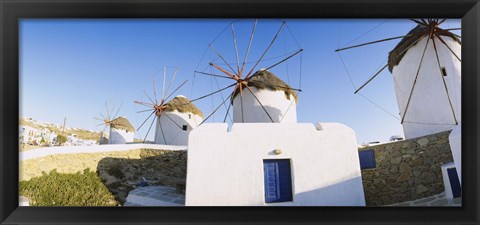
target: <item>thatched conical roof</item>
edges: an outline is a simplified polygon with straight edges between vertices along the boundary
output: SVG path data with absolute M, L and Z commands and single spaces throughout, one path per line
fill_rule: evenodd
M 172 99 L 172 100 L 165 104 L 165 106 L 164 110 L 167 111 L 171 112 L 176 110 L 182 113 L 186 113 L 189 112 L 199 116 L 203 118 L 203 113 L 192 103 L 191 103 L 189 99 L 184 96 L 180 95 Z
M 407 51 L 402 52 L 418 40 L 424 37 L 428 37 L 429 33 L 429 27 L 422 25 L 418 25 L 410 31 L 397 45 L 393 50 L 389 52 L 388 64 L 388 68 L 391 73 L 394 66 L 398 65 Z M 446 36 L 451 38 L 460 44 L 461 44 L 461 40 L 460 40 L 452 33 L 448 31 L 437 32 L 438 35 Z
M 290 100 L 290 95 L 293 95 L 294 98 L 296 103 L 298 103 L 298 97 L 295 91 L 290 86 L 275 75 L 269 71 L 265 70 L 258 70 L 258 71 L 254 73 L 251 77 L 248 78 L 248 86 L 257 88 L 258 89 L 268 89 L 274 91 L 280 90 L 284 92 L 287 99 Z M 233 97 L 235 97 L 239 92 L 237 91 Z M 245 88 L 244 86 L 243 89 Z
M 120 116 L 111 121 L 111 128 L 117 129 L 124 130 L 131 132 L 134 132 L 135 130 L 135 129 L 131 124 L 126 117 Z

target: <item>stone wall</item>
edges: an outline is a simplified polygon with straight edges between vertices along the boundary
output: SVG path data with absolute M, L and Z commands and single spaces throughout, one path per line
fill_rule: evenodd
M 362 170 L 362 177 L 367 207 L 368 206 L 391 205 L 392 204 L 411 201 L 435 195 L 444 192 L 444 186 L 442 177 L 441 166 L 446 163 L 453 162 L 453 160 L 448 138 L 450 131 L 439 133 L 413 139 L 360 148 L 359 151 L 373 149 L 375 154 L 376 168 Z
M 182 178 L 186 178 L 186 162 L 187 152 L 183 150 L 175 150 L 137 149 L 126 151 L 118 151 L 95 153 L 61 154 L 53 155 L 21 161 L 19 163 L 19 181 L 28 180 L 34 177 L 41 176 L 43 171 L 47 173 L 55 169 L 61 173 L 74 173 L 88 168 L 93 171 L 98 171 L 102 169 L 108 169 L 112 167 L 120 167 L 126 178 L 130 178 L 128 174 L 147 175 L 161 174 L 167 176 Z

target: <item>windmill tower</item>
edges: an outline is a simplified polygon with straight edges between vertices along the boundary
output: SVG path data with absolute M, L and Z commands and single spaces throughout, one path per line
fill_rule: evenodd
M 105 104 L 107 112 L 106 116 L 100 113 L 102 118 L 93 118 L 103 122 L 97 126 L 103 125 L 105 127 L 101 133 L 101 137 L 99 143 L 102 144 L 124 144 L 128 142 L 134 142 L 134 135 L 135 129 L 131 124 L 126 117 L 122 116 L 117 116 L 121 108 L 121 105 L 113 117 L 112 118 L 111 114 L 115 109 L 109 110 L 107 103 Z M 108 137 L 107 139 L 105 130 L 109 127 Z
M 459 36 L 449 31 L 458 29 L 443 29 L 439 27 L 445 20 L 434 19 L 422 20 L 411 19 L 418 25 L 407 34 L 403 36 L 388 38 L 343 48 L 336 50 L 337 52 L 376 43 L 398 39 L 402 39 L 388 55 L 388 63 L 377 72 L 365 83 L 354 92 L 357 93 L 382 72 L 386 67 L 392 73 L 399 112 L 399 120 L 403 127 L 405 138 L 410 139 L 449 130 L 461 123 L 461 42 Z
M 239 91 L 235 91 L 233 98 L 233 119 L 234 123 L 268 123 L 272 122 L 277 123 L 297 123 L 296 104 L 298 101 L 297 93 L 287 84 L 272 73 L 266 70 L 259 70 L 250 77 L 243 89 L 243 96 L 240 97 Z
M 214 52 L 217 59 L 221 59 L 221 62 L 209 62 L 209 68 L 217 73 L 211 72 L 195 71 L 196 74 L 210 76 L 214 78 L 225 78 L 221 80 L 232 80 L 234 83 L 208 95 L 211 95 L 233 87 L 228 97 L 223 99 L 223 105 L 229 99 L 230 103 L 226 110 L 225 121 L 231 107 L 233 106 L 233 118 L 232 123 L 297 123 L 296 106 L 298 102 L 298 94 L 302 90 L 293 88 L 269 70 L 282 66 L 286 66 L 286 74 L 288 79 L 288 61 L 296 56 L 300 56 L 299 65 L 300 70 L 299 81 L 301 87 L 301 54 L 303 50 L 299 45 L 291 31 L 289 33 L 296 44 L 294 48 L 289 50 L 286 54 L 283 48 L 275 48 L 275 43 L 283 29 L 289 29 L 284 20 L 273 37 L 261 54 L 257 60 L 252 62 L 247 62 L 257 25 L 257 20 L 255 20 L 250 35 L 248 43 L 244 51 L 243 62 L 239 57 L 242 51 L 239 51 L 236 32 L 235 31 L 233 21 L 229 26 L 232 32 L 233 45 L 234 49 L 223 55 L 214 46 L 215 39 L 208 47 Z M 274 59 L 277 61 L 270 63 L 265 63 L 268 61 L 266 56 L 268 52 L 276 52 L 270 54 L 282 54 L 269 59 Z M 204 121 L 214 114 L 221 106 L 220 104 Z M 266 66 L 262 69 L 258 70 L 259 65 Z M 286 37 L 282 36 L 285 45 Z M 228 54 L 232 59 L 229 63 Z
M 152 98 L 144 91 L 150 102 L 135 101 L 135 103 L 150 108 L 150 109 L 139 111 L 139 113 L 150 112 L 150 114 L 141 125 L 139 129 L 154 115 L 150 127 L 145 136 L 144 142 L 151 128 L 156 121 L 154 140 L 154 144 L 175 145 L 188 145 L 188 136 L 191 130 L 195 128 L 203 119 L 203 113 L 188 99 L 184 95 L 179 95 L 171 99 L 171 96 L 182 86 L 186 83 L 186 80 L 171 93 L 169 93 L 169 90 L 177 73 L 176 70 L 168 87 L 165 91 L 165 86 L 166 68 L 164 68 L 164 80 L 161 99 L 157 100 L 155 88 L 155 83 L 153 86 L 154 93 Z
M 461 41 L 452 33 L 442 29 L 438 26 L 441 22 L 437 20 L 429 20 L 427 21 L 419 21 L 417 26 L 408 33 L 389 54 L 388 67 L 394 78 L 396 95 L 405 136 L 408 139 L 449 130 L 461 122 L 461 58 Z M 414 45 L 410 49 L 401 54 L 402 50 L 407 49 L 410 45 Z

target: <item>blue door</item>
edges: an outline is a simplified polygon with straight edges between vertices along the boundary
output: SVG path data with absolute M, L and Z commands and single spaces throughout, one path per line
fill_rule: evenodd
M 449 179 L 452 192 L 454 198 L 461 197 L 461 187 L 458 175 L 456 169 L 457 168 L 448 168 L 447 171 Z
M 292 183 L 291 176 L 290 159 L 279 159 L 277 160 L 264 160 L 264 172 L 265 194 L 265 202 L 268 203 L 279 202 L 292 201 Z

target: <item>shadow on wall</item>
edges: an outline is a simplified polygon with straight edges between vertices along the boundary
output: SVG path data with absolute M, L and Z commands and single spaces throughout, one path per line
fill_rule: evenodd
M 123 205 L 129 192 L 135 188 L 134 186 L 140 182 L 145 178 L 150 181 L 150 185 L 162 185 L 176 187 L 180 184 L 185 181 L 186 173 L 187 151 L 151 150 L 143 150 L 140 154 L 140 158 L 130 159 L 132 158 L 113 158 L 109 157 L 101 159 L 97 166 L 97 172 L 107 188 L 115 197 L 115 199 Z
M 294 200 L 293 205 L 302 206 L 365 206 L 365 199 L 362 185 L 362 181 L 361 177 L 356 177 L 350 179 L 327 186 L 321 188 L 315 189 L 308 191 L 295 194 L 293 197 Z

